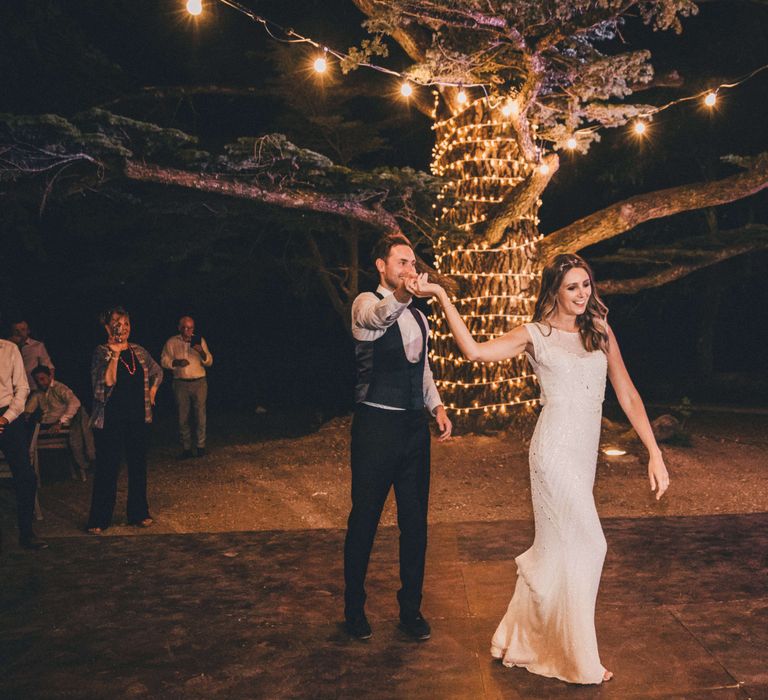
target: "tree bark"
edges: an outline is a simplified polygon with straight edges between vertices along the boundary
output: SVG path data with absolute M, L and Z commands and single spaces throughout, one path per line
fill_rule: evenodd
M 362 222 L 382 231 L 402 232 L 399 224 L 394 216 L 379 205 L 368 207 L 356 201 L 332 196 L 317 192 L 305 190 L 269 190 L 255 184 L 237 181 L 227 176 L 216 174 L 191 172 L 173 168 L 141 163 L 129 160 L 125 162 L 124 173 L 130 179 L 167 185 L 171 185 L 228 196 L 241 198 L 290 209 L 297 209 L 337 215 Z
M 574 252 L 619 235 L 646 221 L 669 216 L 687 211 L 724 204 L 755 194 L 768 187 L 768 152 L 754 158 L 748 170 L 714 182 L 705 182 L 675 187 L 635 196 L 587 216 L 545 237 L 540 244 L 541 254 L 546 257 L 565 252 Z
M 499 243 L 509 227 L 523 215 L 536 207 L 537 200 L 546 187 L 559 166 L 559 157 L 553 153 L 545 157 L 542 162 L 548 166 L 547 174 L 542 173 L 540 168 L 509 193 L 501 209 L 490 222 L 484 234 L 483 239 L 488 245 L 495 245 Z

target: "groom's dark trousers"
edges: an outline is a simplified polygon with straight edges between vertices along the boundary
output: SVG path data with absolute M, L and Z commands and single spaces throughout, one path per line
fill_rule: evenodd
M 421 603 L 427 540 L 427 518 L 430 472 L 430 437 L 427 413 L 425 409 L 394 411 L 359 403 L 356 407 L 351 432 L 352 509 L 350 513 L 344 551 L 345 591 L 345 615 L 349 620 L 363 613 L 366 596 L 364 584 L 371 551 L 382 510 L 390 490 L 394 486 L 398 513 L 401 588 L 398 593 L 401 615 L 408 616 L 418 613 Z

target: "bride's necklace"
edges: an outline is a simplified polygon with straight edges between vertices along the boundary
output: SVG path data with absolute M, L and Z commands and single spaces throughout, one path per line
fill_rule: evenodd
M 123 364 L 129 374 L 129 375 L 133 376 L 136 371 L 136 357 L 134 352 L 131 346 L 129 344 L 128 349 L 130 352 L 132 360 L 131 366 L 124 360 L 121 353 L 119 357 L 120 362 Z

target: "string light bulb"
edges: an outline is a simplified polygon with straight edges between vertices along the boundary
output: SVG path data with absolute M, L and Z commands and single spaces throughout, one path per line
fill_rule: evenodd
M 327 59 L 322 56 L 315 59 L 313 63 L 313 67 L 315 71 L 319 74 L 325 73 L 328 67 Z
M 409 82 L 405 81 L 400 85 L 400 92 L 403 97 L 409 97 L 412 95 L 413 91 L 412 85 Z
M 717 96 L 715 92 L 710 92 L 705 96 L 704 101 L 705 105 L 709 107 L 713 107 L 716 103 L 717 99 Z
M 635 121 L 633 129 L 636 134 L 641 136 L 644 135 L 647 129 L 647 126 L 645 122 L 641 120 Z
M 566 143 L 567 148 L 571 150 L 575 149 L 577 146 L 577 142 L 575 138 L 573 137 L 569 137 Z
M 539 172 L 543 175 L 547 175 L 550 171 L 549 165 L 547 163 L 543 163 L 538 168 Z
M 518 106 L 516 101 L 512 99 L 508 99 L 503 106 L 501 111 L 504 117 L 509 117 L 518 113 Z
M 186 9 L 189 14 L 193 16 L 198 16 L 202 13 L 203 9 L 202 4 L 202 0 L 188 0 L 186 4 Z
M 466 104 L 468 100 L 468 98 L 466 92 L 462 89 L 460 89 L 458 93 L 456 98 L 458 103 L 462 105 Z

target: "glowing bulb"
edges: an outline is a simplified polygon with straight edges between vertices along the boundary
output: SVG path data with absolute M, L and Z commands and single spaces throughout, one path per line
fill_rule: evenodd
M 186 4 L 186 8 L 189 13 L 194 16 L 197 16 L 201 14 L 203 10 L 202 4 L 202 0 L 188 0 Z
M 550 171 L 548 164 L 544 163 L 542 163 L 539 167 L 539 172 L 544 175 L 548 174 Z
M 314 60 L 313 67 L 316 72 L 320 74 L 324 73 L 327 69 L 328 65 L 326 59 L 323 57 L 319 57 Z
M 566 144 L 569 149 L 575 149 L 577 145 L 577 141 L 574 137 L 570 137 L 567 141 Z
M 706 95 L 704 101 L 705 105 L 710 106 L 708 107 L 713 107 L 716 103 L 717 97 L 715 92 L 711 92 Z
M 614 448 L 608 448 L 603 450 L 603 453 L 608 456 L 623 456 L 627 454 L 625 450 Z
M 502 113 L 506 118 L 514 114 L 517 114 L 518 110 L 517 103 L 513 100 L 509 98 L 502 108 Z
M 457 102 L 460 104 L 466 104 L 468 99 L 466 93 L 463 89 L 458 92 L 457 97 Z
M 634 129 L 635 133 L 639 135 L 643 135 L 646 131 L 647 127 L 644 121 L 637 120 L 634 125 Z
M 406 81 L 401 84 L 400 92 L 403 97 L 408 97 L 412 95 L 413 91 L 411 84 Z

